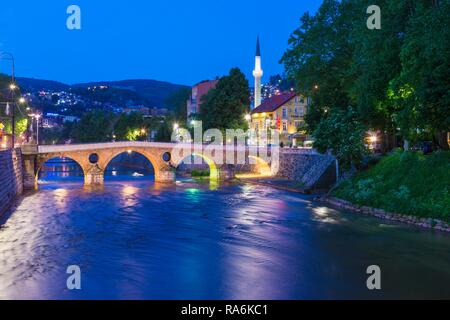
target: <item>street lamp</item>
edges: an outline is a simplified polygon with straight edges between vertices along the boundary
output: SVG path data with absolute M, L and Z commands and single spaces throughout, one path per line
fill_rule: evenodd
M 0 52 L 0 60 L 2 59 L 11 61 L 12 66 L 11 81 L 12 81 L 9 88 L 10 88 L 11 94 L 11 99 L 13 104 L 12 109 L 11 121 L 12 133 L 11 135 L 12 139 L 12 147 L 14 150 L 15 140 L 15 119 L 14 98 L 14 90 L 18 87 L 15 83 L 15 62 L 14 57 L 11 53 L 7 52 Z
M 39 146 L 39 120 L 41 116 L 40 114 L 31 114 L 29 115 L 32 119 L 32 122 L 35 118 L 36 120 L 36 137 L 37 143 Z

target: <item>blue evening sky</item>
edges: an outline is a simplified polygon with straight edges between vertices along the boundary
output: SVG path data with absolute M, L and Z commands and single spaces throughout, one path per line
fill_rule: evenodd
M 68 83 L 144 78 L 160 80 L 189 85 L 204 79 L 209 79 L 226 74 L 230 68 L 236 66 L 242 69 L 250 80 L 254 59 L 256 36 L 260 34 L 263 68 L 265 73 L 264 82 L 270 75 L 283 72 L 283 66 L 278 63 L 286 48 L 289 36 L 298 25 L 300 16 L 307 11 L 315 12 L 322 1 L 315 0 L 138 0 L 21 0 L 17 1 L 2 1 L 0 8 L 0 50 L 14 53 L 16 60 L 16 75 L 60 81 Z M 66 8 L 72 4 L 80 5 L 82 29 L 70 31 L 66 27 Z M 3 61 L 0 65 L 0 71 L 6 72 L 7 66 Z

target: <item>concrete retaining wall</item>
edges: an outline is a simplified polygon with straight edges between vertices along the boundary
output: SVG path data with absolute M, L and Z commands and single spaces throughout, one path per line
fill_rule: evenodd
M 324 155 L 312 152 L 308 153 L 292 150 L 283 150 L 279 156 L 279 167 L 277 175 L 281 177 L 288 178 L 295 181 L 301 182 L 305 188 L 318 189 L 324 189 L 328 188 L 336 182 L 335 158 L 329 155 Z
M 23 193 L 23 178 L 22 157 L 20 149 L 16 149 L 14 150 L 4 150 L 0 151 L 0 215 L 4 214 L 10 207 L 14 202 L 17 196 Z

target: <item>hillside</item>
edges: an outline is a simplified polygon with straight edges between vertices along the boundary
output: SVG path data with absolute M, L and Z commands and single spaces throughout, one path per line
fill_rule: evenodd
M 88 87 L 95 86 L 104 85 L 114 89 L 115 90 L 111 90 L 115 101 L 125 101 L 131 98 L 135 101 L 145 103 L 152 107 L 163 108 L 171 107 L 165 105 L 165 101 L 170 94 L 182 88 L 186 88 L 186 86 L 167 82 L 145 79 L 132 80 L 110 81 L 83 83 L 70 85 L 55 81 L 22 77 L 18 77 L 17 81 L 21 87 L 23 92 L 34 92 L 42 90 L 59 91 L 67 91 L 71 90 L 77 92 L 82 93 L 86 90 L 80 90 Z
M 104 85 L 117 89 L 120 89 L 126 91 L 132 91 L 134 92 L 143 99 L 149 102 L 153 106 L 160 108 L 169 107 L 165 105 L 165 101 L 168 96 L 172 93 L 182 88 L 187 88 L 183 85 L 174 84 L 167 82 L 158 81 L 154 80 L 140 79 L 134 80 L 108 81 L 98 82 L 94 82 L 78 84 L 73 85 L 73 87 L 84 87 Z
M 31 92 L 43 90 L 59 91 L 63 91 L 68 90 L 70 86 L 66 84 L 57 81 L 37 79 L 33 78 L 17 77 L 16 80 L 24 92 Z
M 335 196 L 358 204 L 386 210 L 390 212 L 423 217 L 430 217 L 450 221 L 450 152 L 435 152 L 434 154 L 425 156 L 414 152 L 402 152 L 398 151 L 384 158 L 377 164 L 366 171 L 360 173 L 350 180 L 344 182 L 333 192 Z

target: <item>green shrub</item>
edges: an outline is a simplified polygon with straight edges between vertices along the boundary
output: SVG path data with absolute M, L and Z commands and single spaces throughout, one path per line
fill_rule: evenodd
M 405 152 L 397 151 L 392 154 L 383 158 L 380 162 L 369 169 L 358 174 L 353 179 L 344 182 L 333 192 L 334 196 L 351 201 L 357 204 L 380 208 L 393 212 L 424 217 L 436 218 L 450 221 L 450 152 L 437 152 L 427 156 L 414 152 Z
M 191 171 L 191 176 L 194 177 L 208 177 L 210 175 L 210 171 L 208 170 L 197 170 L 195 169 Z

